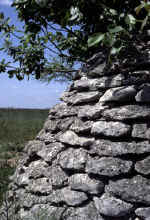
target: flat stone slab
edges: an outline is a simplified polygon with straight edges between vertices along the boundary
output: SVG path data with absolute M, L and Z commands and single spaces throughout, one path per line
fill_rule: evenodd
M 133 205 L 125 202 L 121 200 L 109 195 L 110 194 L 104 193 L 100 198 L 96 197 L 94 197 L 94 199 L 95 205 L 97 209 L 100 213 L 101 214 L 112 217 L 117 217 L 124 216 L 128 214 L 132 211 L 133 207 Z
M 132 136 L 133 137 L 145 139 L 150 139 L 150 130 L 149 125 L 145 123 L 146 124 L 135 124 L 133 125 Z
M 28 209 L 28 211 L 21 209 L 20 211 L 20 215 L 21 219 L 34 219 L 38 220 L 39 218 L 39 214 L 40 216 L 40 218 L 43 219 L 47 220 L 52 218 L 53 219 L 60 219 L 62 215 L 65 210 L 65 208 L 61 207 L 55 207 L 48 204 L 37 204 L 33 206 L 30 211 Z
M 117 87 L 122 85 L 122 80 L 124 80 L 124 76 L 121 74 L 119 74 L 115 76 L 102 77 L 98 79 L 97 78 L 95 79 L 88 79 L 87 77 L 83 77 L 79 80 L 76 80 L 74 83 L 73 88 L 79 91 L 89 90 L 92 91 L 99 89 L 106 89 L 114 87 Z
M 40 149 L 37 153 L 37 155 L 40 157 L 45 161 L 49 163 L 51 163 L 53 160 L 54 159 L 57 157 L 58 153 L 65 149 L 65 147 L 62 143 L 56 142 L 52 143 L 51 143 L 47 145 L 41 150 Z
M 94 180 L 90 178 L 89 177 L 87 174 L 74 174 L 76 175 L 72 175 L 69 179 L 69 183 L 71 187 L 72 190 L 74 190 L 86 192 L 90 194 L 93 194 L 94 195 L 102 193 L 104 189 L 104 183 L 102 181 Z
M 75 94 L 72 94 L 71 96 L 70 92 L 65 92 L 61 98 L 61 100 L 67 103 L 75 105 L 85 103 L 91 102 L 98 101 L 98 100 L 103 93 L 101 92 L 93 91 L 91 92 L 83 92 Z
M 56 133 L 59 131 L 66 131 L 73 122 L 76 119 L 73 117 L 68 117 L 70 118 L 66 117 L 68 118 L 58 119 L 50 119 L 46 120 L 45 124 L 44 125 L 44 130 L 47 132 L 45 133 L 49 132 Z
M 110 181 L 109 185 L 107 186 L 106 187 L 106 192 L 109 192 L 114 195 L 120 198 L 121 199 L 129 202 L 145 204 L 146 205 L 150 205 L 150 183 L 149 179 L 147 179 L 139 175 L 136 176 L 130 179 L 123 179 L 115 181 Z
M 26 187 L 28 193 L 29 192 L 33 193 L 37 194 L 35 193 L 45 194 L 47 195 L 51 193 L 52 191 L 52 186 L 50 180 L 48 178 L 42 177 L 44 178 L 39 178 L 35 180 L 32 180 L 30 184 Z
M 77 110 L 74 106 L 73 108 L 69 106 L 65 103 L 61 103 L 54 106 L 54 107 L 50 109 L 49 114 L 49 118 L 53 118 L 52 117 L 56 119 L 57 118 L 61 118 L 75 116 L 77 115 Z
M 146 85 L 144 85 L 142 89 L 138 92 L 135 98 L 137 102 L 144 102 L 149 103 L 150 101 L 150 84 Z
M 63 214 L 64 219 L 71 220 L 104 220 L 102 216 L 100 215 L 95 206 L 93 203 L 94 202 L 90 202 L 89 204 L 83 207 L 73 208 L 66 209 L 68 210 L 64 213 L 64 216 Z
M 102 135 L 110 137 L 120 137 L 126 135 L 130 132 L 131 128 L 130 126 L 121 122 L 109 122 L 103 121 L 99 121 L 94 123 L 93 123 L 91 131 L 92 134 L 97 135 Z
M 122 102 L 134 100 L 135 96 L 137 92 L 135 88 L 133 87 L 135 86 L 122 86 L 124 87 L 112 88 L 106 91 L 104 95 L 100 98 L 99 102 Z
M 76 149 L 70 148 L 67 150 L 62 152 L 59 159 L 59 163 L 61 167 L 65 170 L 69 170 L 84 171 L 86 162 L 87 160 L 87 152 L 81 148 L 80 149 Z
M 90 71 L 88 71 L 87 75 L 91 77 L 102 76 L 106 75 L 105 74 L 104 69 L 106 67 L 106 63 L 104 62 L 105 63 L 94 66 Z
M 68 144 L 72 146 L 77 146 L 86 147 L 90 145 L 94 142 L 94 138 L 90 138 L 80 137 L 74 132 L 70 130 L 67 131 L 58 137 L 58 140 L 63 143 L 66 144 Z
M 108 110 L 104 110 L 104 112 L 102 114 L 104 118 L 114 120 L 118 120 L 123 121 L 121 120 L 137 119 L 150 118 L 150 106 L 146 106 L 132 105 L 125 105 L 127 106 L 123 106 L 114 108 Z
M 71 130 L 77 133 L 85 133 L 90 131 L 92 126 L 92 122 L 90 121 L 83 122 L 83 121 L 78 118 L 76 118 L 70 127 L 70 131 Z
M 132 165 L 132 162 L 130 161 L 125 161 L 121 159 L 117 158 L 107 157 L 103 157 L 99 159 L 88 158 L 86 168 L 86 172 L 92 174 L 96 174 L 102 176 L 106 176 L 110 177 L 117 176 L 121 174 L 129 173 L 131 169 Z
M 82 118 L 95 119 L 100 117 L 102 112 L 109 107 L 105 106 L 103 106 L 99 104 L 95 104 L 97 105 L 87 105 L 79 108 L 78 115 L 79 118 Z
M 142 174 L 149 175 L 150 173 L 150 156 L 147 157 L 143 160 L 136 162 L 135 166 L 135 170 L 140 173 Z
M 63 202 L 67 204 L 69 206 L 75 206 L 73 207 L 81 205 L 82 203 L 88 200 L 88 199 L 87 195 L 83 192 L 74 191 L 69 188 L 70 187 L 65 187 L 65 188 L 58 190 L 53 191 L 49 196 L 48 201 L 52 203 L 56 203 L 55 204 Z
M 145 207 L 147 208 L 139 208 L 135 210 L 136 215 L 140 217 L 148 219 L 146 218 L 150 218 L 150 207 Z
M 137 143 L 133 141 L 134 142 L 115 142 L 107 140 L 101 139 L 100 140 L 96 140 L 90 147 L 90 154 L 96 154 L 100 156 L 116 156 L 130 154 L 137 154 L 137 155 L 146 153 L 150 153 L 150 148 L 149 143 L 148 141 L 144 141 L 140 142 Z
M 56 165 L 56 166 L 49 167 L 47 174 L 47 177 L 49 177 L 54 191 L 54 188 L 57 189 L 61 188 L 67 185 L 68 183 L 68 177 L 64 171 L 62 170 L 60 166 Z
M 28 154 L 28 155 L 32 157 L 32 156 L 36 155 L 38 151 L 43 149 L 44 145 L 45 146 L 43 142 L 36 140 L 32 141 L 29 141 L 26 145 L 24 149 L 24 152 Z

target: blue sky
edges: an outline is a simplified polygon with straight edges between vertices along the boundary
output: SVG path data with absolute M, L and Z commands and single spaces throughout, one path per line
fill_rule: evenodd
M 0 107 L 4 107 L 25 108 L 49 108 L 58 103 L 59 102 L 59 98 L 64 90 L 66 89 L 67 85 L 64 83 L 61 84 L 57 82 L 51 82 L 50 84 L 44 83 L 39 82 L 41 81 L 31 79 L 29 80 L 26 79 L 22 81 L 19 81 L 14 78 L 13 79 L 9 79 L 7 74 L 3 73 L 5 74 L 0 74 Z M 0 0 L 0 12 L 4 13 L 6 17 L 10 17 L 13 23 L 18 26 L 22 26 L 21 25 L 18 21 L 16 13 L 14 9 L 10 7 L 11 1 L 12 0 Z M 0 59 L 5 58 L 7 61 L 7 57 L 3 54 L 1 54 Z

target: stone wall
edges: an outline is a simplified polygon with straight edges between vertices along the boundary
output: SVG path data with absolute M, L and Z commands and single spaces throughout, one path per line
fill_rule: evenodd
M 149 143 L 150 137 L 150 73 L 149 69 L 150 65 L 150 57 L 147 43 L 146 47 L 139 45 L 140 55 L 136 54 L 128 57 L 124 57 L 121 71 L 116 64 L 110 69 L 106 68 L 102 53 L 96 54 L 93 58 L 89 60 L 87 71 L 79 71 L 70 87 L 61 97 L 62 103 L 57 105 L 52 108 L 42 130 L 34 141 L 29 142 L 24 149 L 24 156 L 20 161 L 12 180 L 10 187 L 9 198 L 9 202 L 14 196 L 17 198 L 16 213 L 22 217 L 31 217 L 40 209 L 45 210 L 50 216 L 54 215 L 58 220 L 117 220 L 150 219 L 150 147 Z

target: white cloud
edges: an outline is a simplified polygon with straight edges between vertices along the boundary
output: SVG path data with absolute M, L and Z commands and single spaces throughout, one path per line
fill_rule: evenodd
M 13 3 L 12 2 L 11 0 L 0 0 L 0 5 L 4 5 L 9 6 Z

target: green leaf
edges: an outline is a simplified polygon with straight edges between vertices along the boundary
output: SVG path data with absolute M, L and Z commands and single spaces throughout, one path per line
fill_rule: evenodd
M 119 53 L 121 51 L 122 47 L 117 48 L 113 47 L 110 52 L 111 55 L 115 55 Z
M 105 35 L 106 34 L 100 33 L 97 33 L 93 34 L 90 38 L 89 36 L 88 43 L 88 47 L 90 47 L 94 46 L 104 39 Z
M 126 24 L 131 25 L 132 25 L 136 24 L 136 20 L 134 16 L 130 14 L 128 14 L 125 19 Z
M 109 29 L 108 29 L 110 33 L 113 33 L 111 34 L 116 33 L 123 31 L 124 29 L 124 28 L 120 26 L 116 26 L 116 27 Z
M 113 15 L 117 15 L 118 14 L 116 10 L 112 9 L 110 9 L 110 13 Z
M 145 7 L 144 7 L 147 11 L 148 13 L 150 10 L 150 2 L 146 2 L 148 3 L 145 3 Z

